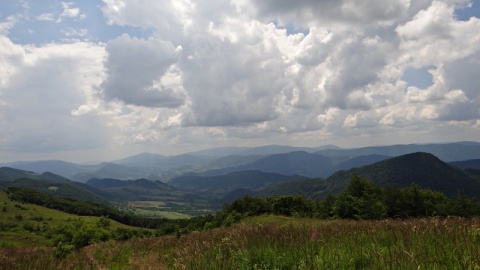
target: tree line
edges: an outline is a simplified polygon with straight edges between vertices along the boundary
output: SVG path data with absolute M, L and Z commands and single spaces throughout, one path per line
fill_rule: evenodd
M 449 198 L 440 192 L 422 188 L 415 184 L 407 188 L 393 187 L 381 187 L 359 176 L 353 176 L 344 192 L 336 196 L 329 196 L 321 201 L 309 199 L 305 196 L 273 196 L 265 198 L 246 196 L 222 207 L 222 209 L 213 214 L 185 219 L 176 220 L 144 218 L 120 211 L 110 206 L 64 198 L 56 197 L 25 188 L 11 187 L 5 190 L 11 200 L 35 204 L 82 216 L 101 216 L 100 222 L 94 225 L 85 223 L 79 219 L 71 220 L 62 225 L 39 233 L 44 233 L 46 237 L 52 239 L 52 244 L 62 256 L 74 248 L 79 248 L 95 242 L 111 239 L 122 240 L 143 237 L 153 237 L 173 234 L 179 237 L 185 233 L 210 229 L 230 225 L 247 217 L 270 214 L 275 215 L 329 219 L 354 219 L 358 220 L 369 219 L 400 218 L 400 219 L 439 216 L 453 216 L 468 217 L 480 215 L 480 201 L 474 198 L 470 198 L 461 193 L 453 198 Z M 141 228 L 137 229 L 112 228 L 109 223 L 109 219 Z
M 480 200 L 469 197 L 462 193 L 458 193 L 455 197 L 451 198 L 440 192 L 422 188 L 415 183 L 406 188 L 396 187 L 381 187 L 368 180 L 354 174 L 351 179 L 345 191 L 336 196 L 331 195 L 321 201 L 312 200 L 304 196 L 276 196 L 265 198 L 258 198 L 247 196 L 224 207 L 221 211 L 229 213 L 239 213 L 243 215 L 275 214 L 279 215 L 331 219 L 337 218 L 346 219 L 373 219 L 396 218 L 412 218 L 438 216 L 453 216 L 468 217 L 480 215 Z

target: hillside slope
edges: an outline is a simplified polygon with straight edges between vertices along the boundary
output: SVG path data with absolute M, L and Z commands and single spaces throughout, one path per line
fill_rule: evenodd
M 393 186 L 406 187 L 414 183 L 418 184 L 422 187 L 443 192 L 448 196 L 454 196 L 459 192 L 463 192 L 468 195 L 473 196 L 480 197 L 480 180 L 479 178 L 460 169 L 444 162 L 432 154 L 426 153 L 418 152 L 389 159 L 366 166 L 338 172 L 326 179 L 326 193 L 334 194 L 338 193 L 344 189 L 352 175 L 357 175 L 371 180 L 376 184 L 383 186 Z
M 217 196 L 223 196 L 236 189 L 242 188 L 252 190 L 258 190 L 268 185 L 286 181 L 300 177 L 296 176 L 288 176 L 275 173 L 269 173 L 252 170 L 248 171 L 235 172 L 223 175 L 215 176 L 184 176 L 175 178 L 171 180 L 170 184 L 183 190 L 199 193 L 206 193 Z

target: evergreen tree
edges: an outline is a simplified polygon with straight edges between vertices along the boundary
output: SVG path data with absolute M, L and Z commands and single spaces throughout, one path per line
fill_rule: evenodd
M 387 209 L 383 201 L 383 190 L 379 187 L 371 182 L 356 175 L 353 175 L 346 190 L 338 197 L 333 206 L 333 211 L 336 216 L 341 218 L 360 219 L 379 219 L 387 217 Z

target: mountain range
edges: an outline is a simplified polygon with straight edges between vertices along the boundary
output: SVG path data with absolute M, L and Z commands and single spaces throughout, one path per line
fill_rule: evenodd
M 252 148 L 237 147 L 209 149 L 176 156 L 166 156 L 144 153 L 119 160 L 91 165 L 80 165 L 63 161 L 16 162 L 1 164 L 0 173 L 0 187 L 19 186 L 32 188 L 47 193 L 55 195 L 100 202 L 108 201 L 128 205 L 128 202 L 154 201 L 161 202 L 165 211 L 181 211 L 185 213 L 196 214 L 209 209 L 215 208 L 247 194 L 258 196 L 285 195 L 296 195 L 303 194 L 309 197 L 319 199 L 342 192 L 352 175 L 358 175 L 371 180 L 381 186 L 408 186 L 414 183 L 422 187 L 440 191 L 449 196 L 454 196 L 459 192 L 480 198 L 480 143 L 470 142 L 439 144 L 398 145 L 349 149 L 343 149 L 333 146 L 313 148 L 301 148 L 276 145 Z
M 118 160 L 91 165 L 83 165 L 57 160 L 2 163 L 0 166 L 15 168 L 38 173 L 49 172 L 54 173 L 74 181 L 85 182 L 92 178 L 112 178 L 126 180 L 140 179 L 159 180 L 166 182 L 175 177 L 189 174 L 209 176 L 247 170 L 257 170 L 288 175 L 300 175 L 308 177 L 327 177 L 339 170 L 345 170 L 366 165 L 392 157 L 418 152 L 430 153 L 447 162 L 456 162 L 469 160 L 480 159 L 480 143 L 474 142 L 456 142 L 458 143 L 397 145 L 343 149 L 330 145 L 310 148 L 273 145 L 249 148 L 245 147 L 215 148 L 173 156 L 166 156 L 149 153 L 143 153 Z

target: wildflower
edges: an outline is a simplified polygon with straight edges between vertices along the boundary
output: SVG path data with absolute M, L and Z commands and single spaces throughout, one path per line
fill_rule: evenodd
M 312 239 L 316 239 L 317 235 L 315 232 L 312 232 L 311 237 Z

